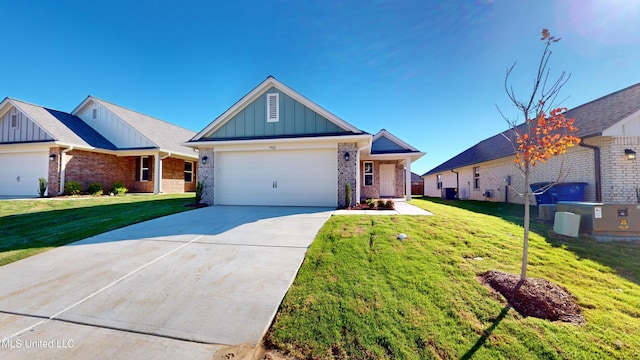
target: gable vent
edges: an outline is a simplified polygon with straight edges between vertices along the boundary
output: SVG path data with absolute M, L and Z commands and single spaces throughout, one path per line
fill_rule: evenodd
M 279 93 L 268 93 L 267 96 L 267 122 L 279 122 Z

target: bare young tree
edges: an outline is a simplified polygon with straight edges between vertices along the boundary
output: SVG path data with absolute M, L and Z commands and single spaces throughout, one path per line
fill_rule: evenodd
M 522 98 L 517 97 L 513 87 L 509 85 L 509 78 L 515 67 L 515 63 L 507 69 L 504 85 L 509 99 L 518 111 L 518 117 L 510 118 L 498 109 L 508 124 L 511 135 L 508 139 L 514 147 L 515 159 L 515 165 L 524 178 L 524 188 L 522 192 L 524 199 L 524 221 L 523 254 L 521 274 L 521 281 L 526 279 L 528 256 L 528 244 L 530 224 L 530 204 L 532 192 L 530 188 L 530 175 L 537 164 L 542 163 L 555 156 L 563 154 L 571 147 L 579 143 L 580 139 L 574 135 L 577 131 L 573 118 L 566 119 L 564 114 L 568 109 L 561 107 L 557 107 L 557 96 L 570 77 L 563 71 L 555 81 L 550 81 L 548 65 L 550 57 L 552 53 L 550 47 L 561 39 L 552 36 L 547 29 L 543 29 L 541 39 L 545 45 L 538 67 L 531 91 L 526 97 Z M 519 116 L 523 116 L 524 122 L 520 123 Z M 539 191 L 548 190 L 544 188 Z

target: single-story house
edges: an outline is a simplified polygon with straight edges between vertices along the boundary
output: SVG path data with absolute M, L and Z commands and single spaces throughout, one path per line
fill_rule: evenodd
M 180 144 L 193 136 L 194 132 L 91 96 L 89 96 L 69 114 L 10 98 L 5 98 L 0 105 L 0 196 L 36 196 L 40 177 L 48 180 L 47 194 L 52 197 L 63 193 L 66 182 L 77 181 L 86 189 L 89 183 L 100 183 L 106 191 L 117 181 L 123 183 L 131 192 L 178 193 L 195 190 L 198 154 L 195 150 Z
M 351 203 L 356 203 L 358 199 L 387 197 L 394 198 L 411 196 L 411 163 L 425 154 L 383 129 L 372 136 L 341 119 L 270 76 L 223 113 L 185 144 L 199 150 L 198 178 L 204 185 L 203 202 L 215 205 L 278 205 L 342 207 L 346 205 L 347 183 L 351 190 Z
M 531 183 L 540 182 L 584 182 L 588 184 L 585 189 L 585 200 L 612 203 L 637 203 L 640 195 L 640 164 L 635 155 L 640 147 L 640 83 L 639 83 L 574 108 L 565 113 L 565 118 L 574 118 L 581 143 L 569 149 L 567 153 L 553 158 L 542 164 L 538 164 L 531 175 Z M 523 191 L 524 179 L 514 163 L 514 148 L 508 138 L 513 138 L 512 133 L 508 130 L 480 142 L 434 168 L 423 175 L 425 196 L 441 196 L 441 188 L 458 188 L 460 199 L 500 201 L 523 203 L 523 198 L 517 194 Z M 560 173 L 566 174 L 564 178 L 558 179 Z

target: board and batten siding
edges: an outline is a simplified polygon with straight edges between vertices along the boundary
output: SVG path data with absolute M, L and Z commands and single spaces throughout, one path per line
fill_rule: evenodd
M 372 153 L 381 152 L 405 152 L 407 149 L 404 148 L 388 138 L 384 136 L 381 136 L 372 143 L 371 150 Z
M 280 91 L 272 87 L 247 106 L 212 134 L 205 137 L 211 139 L 264 137 L 298 135 L 331 134 L 343 133 L 347 131 Z M 279 122 L 267 122 L 266 105 L 268 93 L 279 93 Z
M 13 107 L 0 118 L 0 143 L 30 142 L 47 141 L 55 140 L 39 126 L 23 113 L 14 107 Z M 17 115 L 18 128 L 11 128 L 11 119 L 12 115 Z
M 155 145 L 145 137 L 107 109 L 93 101 L 89 101 L 76 115 L 108 140 L 119 148 L 132 148 L 155 147 Z M 93 117 L 93 109 L 97 111 L 95 120 Z

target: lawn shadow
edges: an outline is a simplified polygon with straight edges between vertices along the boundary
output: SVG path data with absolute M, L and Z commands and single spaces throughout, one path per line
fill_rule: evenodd
M 482 335 L 476 342 L 473 347 L 466 352 L 461 358 L 462 360 L 471 359 L 474 355 L 485 343 L 488 338 L 496 328 L 503 319 L 504 319 L 511 307 L 508 303 L 501 311 L 494 321 L 488 328 L 484 330 Z
M 536 206 L 531 206 L 531 217 L 530 228 L 532 232 L 541 236 L 552 246 L 564 249 L 572 252 L 581 259 L 588 259 L 613 269 L 619 276 L 640 285 L 640 264 L 637 260 L 640 256 L 640 241 L 598 241 L 592 238 L 584 236 L 577 238 L 571 238 L 555 235 L 551 232 L 552 224 L 537 219 L 538 213 Z M 445 200 L 438 198 L 423 197 L 423 200 L 487 215 L 495 216 L 522 227 L 524 209 L 522 204 L 467 200 Z

